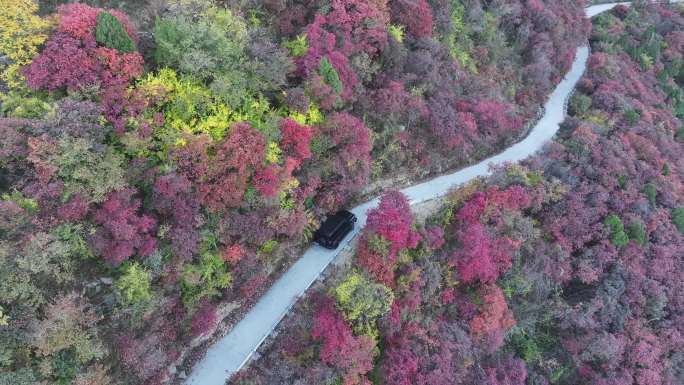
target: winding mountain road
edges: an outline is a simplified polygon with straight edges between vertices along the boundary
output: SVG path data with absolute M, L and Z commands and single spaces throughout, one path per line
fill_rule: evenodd
M 379 199 L 375 198 L 350 210 L 359 218 L 355 230 L 347 236 L 338 249 L 328 250 L 316 245 L 311 246 L 293 266 L 277 280 L 240 322 L 225 336 L 208 349 L 207 353 L 194 367 L 185 384 L 190 385 L 221 385 L 244 365 L 264 340 L 268 337 L 294 304 L 327 267 L 349 244 L 366 222 L 368 210 L 377 206 Z M 490 175 L 490 165 L 517 162 L 534 154 L 553 138 L 565 117 L 567 101 L 585 70 L 590 48 L 584 46 L 578 48 L 571 68 L 549 97 L 544 106 L 544 114 L 525 139 L 511 146 L 503 152 L 464 169 L 402 190 L 407 195 L 412 205 L 444 196 L 452 187 L 469 181 L 473 178 Z M 625 3 L 611 3 L 587 7 L 585 11 L 587 16 L 591 17 Z

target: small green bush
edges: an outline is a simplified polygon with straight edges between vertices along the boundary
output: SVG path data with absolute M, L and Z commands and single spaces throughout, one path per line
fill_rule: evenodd
M 676 208 L 672 210 L 671 217 L 672 217 L 672 221 L 678 230 L 683 236 L 684 234 L 684 206 L 682 207 Z
M 319 74 L 325 83 L 331 87 L 334 92 L 338 94 L 342 92 L 342 84 L 338 73 L 325 56 L 320 59 L 318 70 Z
M 124 274 L 116 281 L 116 286 L 119 291 L 122 304 L 126 306 L 136 305 L 147 301 L 151 299 L 151 293 L 150 289 L 151 283 L 150 274 L 145 270 L 136 262 L 128 265 L 124 268 Z
M 69 385 L 76 376 L 78 369 L 79 363 L 72 349 L 66 349 L 60 351 L 52 357 L 52 376 L 56 379 L 55 384 L 60 385 Z
M 646 234 L 644 224 L 640 221 L 637 220 L 630 223 L 627 228 L 627 233 L 630 239 L 635 241 L 638 245 L 643 246 L 646 242 Z
M 284 42 L 284 46 L 292 57 L 299 57 L 303 56 L 307 53 L 308 49 L 308 43 L 305 34 L 301 34 L 290 40 Z
M 116 17 L 107 12 L 100 12 L 97 16 L 95 32 L 95 36 L 97 43 L 109 48 L 115 49 L 121 52 L 131 52 L 135 51 L 135 45 L 131 38 L 125 30 L 123 26 Z
M 684 142 L 684 127 L 678 129 L 675 135 L 675 139 L 680 142 Z
M 388 34 L 396 41 L 400 43 L 404 42 L 403 41 L 404 31 L 404 26 L 402 25 L 395 25 L 392 24 L 388 25 L 387 30 Z
M 669 176 L 670 174 L 670 169 L 668 163 L 664 163 L 662 168 L 661 172 L 663 176 Z
M 648 183 L 643 187 L 642 192 L 644 193 L 648 200 L 651 205 L 651 206 L 655 206 L 657 202 L 656 200 L 657 196 L 657 190 L 655 186 L 651 183 Z
M 570 114 L 578 116 L 583 115 L 588 112 L 591 107 L 592 101 L 591 97 L 578 92 L 574 94 L 570 100 L 569 106 Z
M 604 221 L 604 223 L 610 230 L 610 239 L 615 247 L 620 248 L 624 246 L 628 243 L 629 239 L 627 235 L 624 230 L 624 226 L 622 222 L 619 217 L 614 214 L 610 214 Z
M 25 96 L 18 93 L 9 93 L 4 95 L 0 95 L 0 116 L 10 118 L 14 118 L 39 119 L 44 117 L 51 112 L 54 111 L 54 107 L 50 104 L 37 97 Z
M 539 348 L 534 338 L 533 338 L 522 331 L 511 335 L 510 342 L 514 349 L 515 349 L 516 355 L 523 359 L 527 364 L 533 364 L 541 357 L 541 353 Z
M 635 124 L 639 121 L 640 116 L 639 112 L 633 109 L 628 109 L 630 110 L 625 111 L 623 117 L 624 115 L 624 118 L 630 126 Z
M 376 321 L 388 312 L 394 299 L 393 292 L 388 288 L 381 284 L 372 282 L 359 273 L 355 272 L 348 275 L 346 279 L 333 289 L 331 294 L 335 298 L 338 308 L 344 315 L 345 319 L 351 323 L 355 334 L 360 335 L 362 334 L 377 337 L 377 330 Z
M 202 298 L 209 297 L 213 297 L 219 295 L 221 290 L 229 287 L 232 281 L 232 277 L 224 261 L 218 254 L 208 251 L 204 251 L 200 257 L 198 264 L 190 264 L 185 266 L 181 281 L 181 297 L 184 304 L 187 308 L 193 308 Z

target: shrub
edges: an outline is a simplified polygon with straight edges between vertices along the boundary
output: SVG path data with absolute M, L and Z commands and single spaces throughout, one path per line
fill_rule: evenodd
M 387 26 L 387 28 L 388 34 L 396 41 L 400 43 L 404 42 L 403 41 L 404 35 L 404 26 L 402 25 L 395 25 L 391 24 Z
M 53 356 L 70 349 L 79 363 L 86 363 L 93 359 L 102 357 L 107 353 L 98 337 L 95 328 L 99 318 L 90 308 L 85 298 L 75 293 L 58 296 L 46 309 L 44 318 L 37 326 L 33 342 L 39 354 L 43 356 Z
M 571 115 L 577 116 L 581 116 L 587 113 L 591 107 L 592 99 L 588 96 L 584 94 L 577 92 L 571 97 L 569 105 L 569 111 Z
M 203 299 L 210 299 L 220 294 L 220 290 L 230 287 L 232 278 L 223 259 L 216 253 L 209 251 L 203 251 L 200 256 L 198 263 L 185 265 L 182 275 L 181 282 L 181 297 L 185 306 L 189 308 L 193 307 Z
M 101 202 L 108 193 L 125 187 L 123 164 L 123 158 L 112 149 L 108 147 L 104 148 L 99 144 L 80 138 L 74 138 L 64 135 L 55 143 L 45 137 L 29 139 L 30 152 L 28 158 L 41 175 L 48 178 L 44 182 L 55 176 L 64 183 L 64 196 L 68 197 L 73 194 L 78 194 L 87 199 L 88 202 Z
M 9 319 L 8 315 L 4 313 L 4 309 L 0 306 L 0 326 L 8 326 L 9 324 Z
M 283 84 L 288 65 L 286 56 L 276 48 L 266 55 L 272 64 L 256 58 L 251 58 L 248 54 L 251 49 L 253 53 L 258 48 L 251 45 L 250 32 L 244 19 L 227 9 L 215 7 L 209 7 L 194 15 L 181 12 L 172 13 L 157 20 L 154 30 L 156 44 L 155 58 L 158 66 L 167 66 L 200 80 L 233 109 L 240 107 L 260 92 L 273 89 Z M 274 71 L 269 70 L 270 65 L 278 69 Z
M 156 178 L 153 188 L 151 202 L 152 207 L 163 221 L 170 227 L 168 235 L 171 242 L 171 251 L 184 260 L 190 260 L 198 248 L 199 237 L 198 222 L 200 207 L 190 182 L 185 177 L 173 173 Z
M 392 19 L 402 25 L 406 26 L 407 32 L 417 39 L 423 38 L 431 36 L 433 27 L 433 17 L 431 8 L 426 0 L 400 0 L 391 2 Z
M 670 168 L 668 163 L 664 163 L 661 171 L 661 175 L 665 176 L 669 176 L 670 174 Z
M 256 130 L 245 123 L 238 123 L 233 125 L 229 133 L 221 141 L 207 147 L 205 138 L 194 138 L 185 146 L 177 150 L 175 155 L 180 173 L 194 183 L 197 194 L 202 204 L 212 211 L 217 211 L 241 205 L 243 196 L 247 188 L 247 184 L 254 171 L 261 167 L 264 160 L 265 150 L 265 142 L 263 136 Z
M 407 198 L 401 193 L 397 191 L 391 191 L 384 194 L 381 198 L 378 207 L 369 211 L 366 227 L 363 231 L 363 235 L 357 249 L 357 263 L 368 272 L 372 278 L 390 287 L 394 285 L 394 269 L 399 251 L 408 248 L 415 248 L 420 240 L 420 236 L 412 227 L 413 218 Z
M 503 293 L 499 287 L 493 284 L 484 285 L 478 289 L 477 294 L 481 303 L 478 308 L 478 314 L 469 321 L 470 331 L 475 337 L 483 338 L 487 338 L 490 344 L 487 348 L 491 351 L 495 350 L 503 344 L 503 336 L 506 331 L 516 323 L 512 313 L 508 308 Z
M 628 109 L 630 110 L 625 111 L 623 116 L 626 121 L 630 126 L 635 124 L 639 121 L 640 115 L 638 111 L 633 109 Z
M 638 220 L 630 222 L 627 228 L 627 232 L 629 239 L 633 240 L 640 246 L 644 246 L 646 242 L 646 234 L 644 224 Z
M 0 10 L 0 50 L 9 62 L 0 65 L 0 78 L 10 90 L 23 88 L 23 79 L 20 70 L 24 65 L 28 64 L 38 51 L 38 47 L 44 42 L 47 37 L 46 33 L 50 22 L 35 15 L 38 8 L 37 4 L 32 0 L 8 0 L 3 2 L 3 6 Z
M 50 104 L 37 97 L 30 97 L 24 96 L 18 93 L 10 93 L 8 94 L 0 95 L 0 100 L 3 104 L 0 108 L 0 116 L 11 118 L 16 118 L 41 119 L 45 117 L 47 113 L 51 112 L 53 109 Z
M 183 135 L 202 133 L 209 135 L 215 140 L 223 138 L 231 123 L 239 118 L 235 113 L 214 97 L 210 90 L 190 77 L 180 75 L 168 68 L 164 68 L 155 74 L 150 74 L 138 83 L 136 92 L 141 93 L 146 105 L 141 112 L 137 114 L 140 119 L 147 118 L 152 124 L 142 121 L 155 129 L 153 134 L 163 150 L 173 147 L 183 140 Z M 155 119 L 162 121 L 155 123 Z
M 217 314 L 216 307 L 208 301 L 202 304 L 197 312 L 193 315 L 191 323 L 191 332 L 194 337 L 205 335 L 210 332 L 216 327 L 217 321 Z
M 323 181 L 323 191 L 317 199 L 321 206 L 332 211 L 344 204 L 356 190 L 360 188 L 367 182 L 370 172 L 370 154 L 371 148 L 368 128 L 358 119 L 346 113 L 335 113 L 330 115 L 321 127 L 321 132 L 328 140 L 329 147 L 322 149 L 321 154 L 330 151 L 326 156 L 326 166 L 330 171 Z
M 647 197 L 648 201 L 652 207 L 655 207 L 657 202 L 657 191 L 656 186 L 652 183 L 648 183 L 643 186 L 642 191 L 646 197 Z
M 609 228 L 610 235 L 609 235 L 611 242 L 615 247 L 620 248 L 626 245 L 629 239 L 626 233 L 625 233 L 623 224 L 619 217 L 615 214 L 611 214 L 604 219 L 604 225 Z
M 130 52 L 134 52 L 136 48 L 133 41 L 117 18 L 116 18 L 108 12 L 102 11 L 98 13 L 95 28 L 95 38 L 98 43 L 106 47 L 118 50 L 118 51 L 127 53 Z
M 674 209 L 673 209 L 671 214 L 672 220 L 673 223 L 678 230 L 683 236 L 684 234 L 684 207 L 679 207 Z
M 342 84 L 338 74 L 334 67 L 330 63 L 326 57 L 321 57 L 319 65 L 318 72 L 325 84 L 331 87 L 331 88 L 336 94 L 340 94 L 342 91 Z
M 352 324 L 354 332 L 358 335 L 364 334 L 374 338 L 377 337 L 377 330 L 376 321 L 388 312 L 394 299 L 392 291 L 387 287 L 381 284 L 371 282 L 359 273 L 351 273 L 336 287 L 332 291 L 333 297 L 335 298 L 338 309 L 343 313 L 346 320 Z
M 108 262 L 116 266 L 133 255 L 137 255 L 142 257 L 150 255 L 156 248 L 156 240 L 153 235 L 156 223 L 154 219 L 146 215 L 139 215 L 138 212 L 141 206 L 141 201 L 132 197 L 137 192 L 131 188 L 110 193 L 104 203 L 94 213 L 93 220 L 98 227 L 91 240 L 94 250 Z
M 301 34 L 290 40 L 284 42 L 283 45 L 289 52 L 290 56 L 296 57 L 300 57 L 305 55 L 308 50 L 308 45 L 307 40 L 305 34 Z
M 329 299 L 325 298 L 319 305 L 314 316 L 311 331 L 311 336 L 322 344 L 319 353 L 319 358 L 322 362 L 332 366 L 342 372 L 343 383 L 347 385 L 360 385 L 369 384 L 364 375 L 373 368 L 374 342 L 370 337 L 364 335 L 356 337 L 352 334 L 351 330 Z
M 227 9 L 210 8 L 204 10 L 193 20 L 192 15 L 186 15 L 182 11 L 157 19 L 154 29 L 154 35 L 156 43 L 155 57 L 157 65 L 170 67 L 185 73 L 194 75 L 200 79 L 207 79 L 212 76 L 240 75 L 238 71 L 246 60 L 245 50 L 247 43 L 247 27 L 244 21 Z M 236 79 L 236 84 L 240 84 L 240 79 Z
M 117 280 L 115 285 L 119 293 L 121 303 L 125 306 L 134 306 L 149 301 L 151 298 L 151 280 L 150 273 L 142 268 L 136 261 L 123 267 L 123 273 Z

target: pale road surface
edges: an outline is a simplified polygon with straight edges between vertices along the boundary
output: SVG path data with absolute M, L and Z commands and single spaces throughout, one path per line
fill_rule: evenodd
M 350 210 L 359 218 L 354 232 L 350 233 L 336 250 L 328 250 L 316 245 L 311 246 L 291 268 L 281 276 L 246 315 L 230 332 L 209 348 L 205 355 L 194 367 L 185 384 L 190 385 L 221 385 L 244 365 L 260 345 L 270 334 L 298 299 L 342 250 L 348 247 L 350 241 L 366 223 L 367 211 L 378 205 L 378 197 Z M 401 190 L 409 199 L 412 205 L 443 196 L 452 188 L 477 177 L 490 175 L 490 164 L 514 163 L 533 155 L 554 137 L 565 117 L 566 108 L 565 104 L 585 70 L 589 52 L 588 46 L 578 48 L 571 69 L 549 97 L 544 107 L 544 114 L 525 139 L 513 145 L 501 153 L 454 173 L 438 177 L 429 181 Z M 586 14 L 590 17 L 610 9 L 621 3 L 611 3 L 586 8 Z

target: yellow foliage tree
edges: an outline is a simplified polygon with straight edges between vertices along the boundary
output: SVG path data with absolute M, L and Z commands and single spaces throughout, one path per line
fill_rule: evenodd
M 0 63 L 0 78 L 6 85 L 9 91 L 24 88 L 24 79 L 20 72 L 21 67 L 29 63 L 36 54 L 39 46 L 46 40 L 50 22 L 36 15 L 38 8 L 37 4 L 32 0 L 3 0 L 0 9 L 0 55 L 4 56 Z

